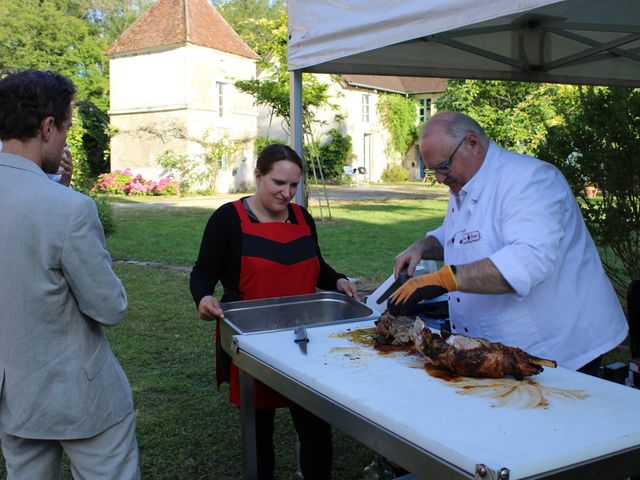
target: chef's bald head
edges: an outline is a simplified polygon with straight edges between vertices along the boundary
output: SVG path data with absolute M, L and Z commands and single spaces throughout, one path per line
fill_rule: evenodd
M 455 139 L 464 137 L 467 133 L 472 132 L 475 134 L 482 146 L 486 149 L 489 144 L 489 139 L 485 131 L 473 118 L 458 112 L 448 111 L 443 111 L 435 114 L 425 125 L 422 132 L 421 138 L 437 132 L 444 132 L 450 137 Z

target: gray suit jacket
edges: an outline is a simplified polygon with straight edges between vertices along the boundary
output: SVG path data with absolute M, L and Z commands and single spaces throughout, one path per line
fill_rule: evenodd
M 93 436 L 123 419 L 133 408 L 131 390 L 125 374 L 112 352 L 103 327 L 117 324 L 123 320 L 127 304 L 124 288 L 112 270 L 110 257 L 104 246 L 104 236 L 94 202 L 88 197 L 49 180 L 35 163 L 17 156 L 0 153 L 0 431 L 24 438 L 47 439 L 78 439 Z

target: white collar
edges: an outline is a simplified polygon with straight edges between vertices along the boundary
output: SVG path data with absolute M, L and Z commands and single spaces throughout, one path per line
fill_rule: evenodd
M 461 189 L 461 193 L 464 192 L 466 197 L 467 195 L 475 200 L 477 200 L 490 178 L 493 169 L 495 165 L 495 160 L 499 153 L 500 147 L 492 141 L 490 141 L 485 157 L 478 171 L 473 176 Z

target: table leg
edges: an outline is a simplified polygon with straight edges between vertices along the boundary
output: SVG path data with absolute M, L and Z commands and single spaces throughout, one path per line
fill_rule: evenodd
M 241 435 L 243 451 L 243 466 L 244 480 L 257 480 L 256 428 L 255 423 L 254 396 L 254 378 L 240 368 L 239 372 L 240 390 Z

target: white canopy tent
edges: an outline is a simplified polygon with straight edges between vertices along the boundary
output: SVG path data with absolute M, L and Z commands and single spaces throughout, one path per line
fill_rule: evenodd
M 291 75 L 291 118 L 294 149 L 302 153 L 301 72 L 369 74 L 510 80 L 636 87 L 640 86 L 640 0 L 288 0 L 289 20 L 288 64 Z

